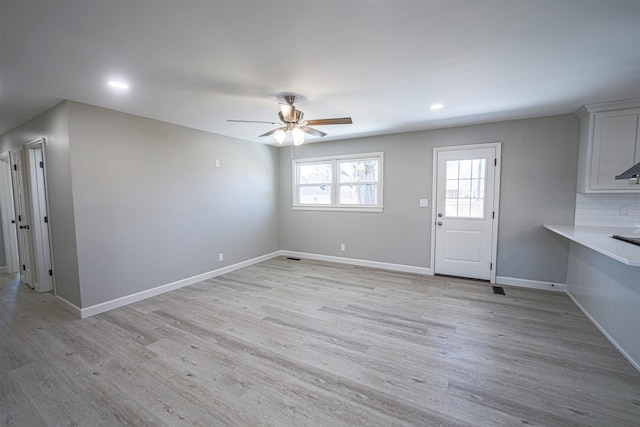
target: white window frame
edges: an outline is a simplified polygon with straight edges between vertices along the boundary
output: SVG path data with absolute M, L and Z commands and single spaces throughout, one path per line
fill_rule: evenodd
M 374 212 L 383 212 L 383 178 L 384 160 L 383 152 L 368 153 L 308 158 L 292 159 L 292 210 L 333 211 Z M 374 160 L 378 160 L 377 203 L 376 205 L 364 205 L 342 204 L 338 203 L 340 190 L 339 173 L 339 161 Z M 331 185 L 331 204 L 301 204 L 298 200 L 299 177 L 298 170 L 298 165 L 311 164 L 316 163 L 332 163 L 332 173 L 331 182 L 326 184 Z

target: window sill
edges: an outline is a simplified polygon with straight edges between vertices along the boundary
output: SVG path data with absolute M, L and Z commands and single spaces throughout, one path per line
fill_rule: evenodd
M 373 206 L 363 207 L 343 206 L 345 207 L 327 206 L 292 206 L 292 210 L 317 211 L 325 211 L 348 212 L 355 212 L 378 213 L 383 213 L 383 207 L 375 207 Z

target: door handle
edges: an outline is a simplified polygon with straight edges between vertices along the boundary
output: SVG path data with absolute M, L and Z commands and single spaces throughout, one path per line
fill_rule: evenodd
M 25 229 L 29 230 L 30 228 L 30 226 L 29 225 L 25 225 L 23 226 L 19 226 L 20 229 Z
M 442 217 L 444 215 L 442 213 L 438 213 L 438 217 Z
M 438 221 L 437 224 L 439 226 L 441 226 L 443 223 L 440 221 Z

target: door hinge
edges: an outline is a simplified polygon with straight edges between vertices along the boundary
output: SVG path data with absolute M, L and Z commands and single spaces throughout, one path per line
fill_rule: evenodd
M 497 159 L 494 159 L 494 166 L 497 166 Z
M 23 264 L 22 267 L 23 271 L 26 271 L 26 265 Z
M 40 161 L 39 164 L 40 168 L 44 168 L 44 164 L 43 161 Z
M 18 221 L 21 222 L 22 221 L 21 216 L 22 215 L 18 215 Z
M 492 214 L 492 218 L 495 219 L 495 211 L 493 211 Z
M 490 270 L 494 269 L 493 268 L 493 263 L 490 263 Z
M 45 216 L 44 219 L 44 223 L 48 223 L 48 216 Z
M 17 164 L 14 164 L 13 167 L 14 171 L 17 171 Z
M 51 275 L 52 277 L 53 273 L 52 268 L 51 270 L 50 268 L 48 272 L 50 277 Z

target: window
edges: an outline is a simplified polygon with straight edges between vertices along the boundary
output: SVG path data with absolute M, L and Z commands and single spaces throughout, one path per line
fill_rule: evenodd
M 383 207 L 382 186 L 383 153 L 371 153 L 365 154 L 308 159 L 294 159 L 293 164 L 293 209 L 334 210 L 343 210 L 381 212 Z
M 446 217 L 484 218 L 485 182 L 485 159 L 470 159 L 468 160 L 455 160 L 446 162 L 446 200 L 445 213 Z

